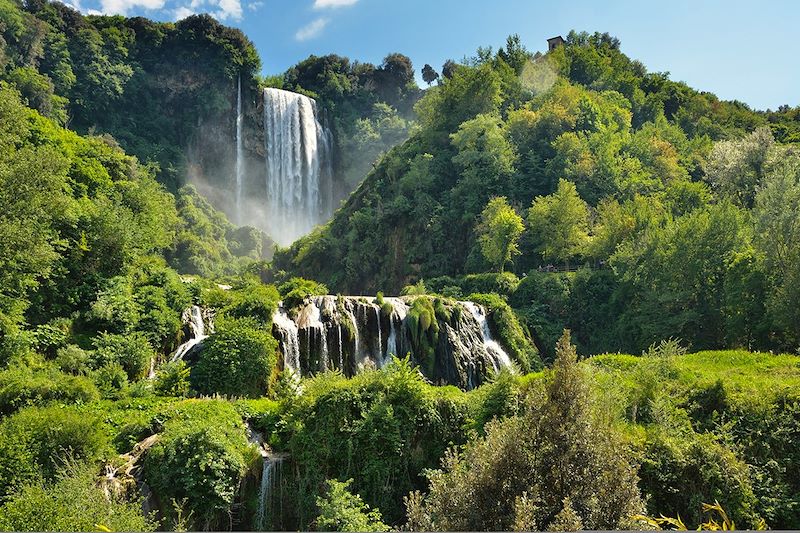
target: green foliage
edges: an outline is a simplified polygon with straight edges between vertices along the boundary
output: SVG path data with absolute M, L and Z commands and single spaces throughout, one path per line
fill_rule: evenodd
M 99 399 L 98 391 L 91 380 L 85 377 L 65 374 L 48 364 L 38 368 L 27 366 L 12 366 L 0 372 L 0 413 L 7 415 L 24 407 L 32 405 L 41 405 L 53 402 L 64 403 L 88 403 Z
M 307 297 L 328 294 L 328 290 L 326 286 L 315 281 L 301 278 L 293 278 L 278 287 L 278 291 L 282 299 L 284 306 L 289 309 L 296 307 L 302 303 Z
M 515 523 L 524 522 L 530 527 L 565 528 L 564 512 L 567 508 L 576 520 L 570 521 L 588 529 L 623 527 L 631 523 L 631 517 L 642 509 L 635 468 L 613 430 L 595 417 L 592 411 L 589 385 L 577 363 L 576 354 L 566 333 L 559 342 L 553 376 L 547 386 L 545 397 L 530 402 L 522 415 L 487 424 L 486 436 L 468 443 L 462 451 L 450 450 L 444 457 L 442 470 L 429 472 L 430 488 L 428 494 L 412 493 L 406 500 L 409 526 L 416 530 L 507 530 Z
M 462 428 L 466 421 L 467 409 L 464 393 L 454 389 L 428 386 L 407 360 L 395 360 L 382 370 L 364 372 L 349 380 L 338 374 L 323 374 L 305 382 L 302 396 L 291 399 L 285 423 L 290 435 L 286 447 L 298 469 L 298 492 L 294 498 L 284 503 L 284 509 L 296 510 L 298 527 L 302 528 L 317 516 L 316 501 L 319 489 L 327 479 L 353 479 L 349 491 L 358 495 L 373 509 L 380 509 L 386 523 L 396 523 L 403 517 L 402 496 L 410 490 L 423 487 L 424 480 L 420 477 L 423 469 L 435 467 L 449 442 L 462 442 L 464 438 Z
M 97 484 L 97 472 L 89 465 L 71 463 L 53 483 L 46 484 L 37 479 L 17 489 L 0 508 L 0 529 L 14 531 L 91 531 L 105 528 L 110 531 L 156 531 L 158 524 L 155 518 L 142 514 L 140 497 L 129 499 L 113 494 L 108 495 Z
M 160 413 L 159 419 L 164 420 L 160 439 L 145 456 L 144 471 L 145 479 L 162 501 L 186 501 L 185 510 L 190 513 L 193 528 L 217 528 L 225 524 L 241 480 L 254 452 L 248 445 L 245 435 L 245 430 L 240 417 L 229 403 L 209 400 L 187 400 L 172 405 Z
M 53 480 L 69 460 L 92 462 L 100 458 L 107 448 L 107 441 L 100 427 L 99 420 L 93 417 L 88 417 L 73 408 L 53 407 L 28 407 L 4 419 L 0 425 L 0 494 L 7 496 L 17 489 L 28 483 L 40 481 L 46 482 Z
M 502 273 L 507 262 L 520 253 L 517 242 L 524 230 L 523 220 L 507 202 L 505 197 L 496 197 L 491 199 L 481 214 L 481 221 L 477 227 L 478 239 L 484 257 Z
M 119 363 L 126 373 L 129 380 L 134 381 L 145 377 L 151 362 L 155 359 L 156 354 L 143 334 L 137 333 L 123 335 L 103 334 L 95 340 L 96 351 L 94 353 L 95 364 L 99 367 L 112 363 Z
M 268 380 L 277 360 L 277 342 L 271 334 L 255 327 L 254 323 L 247 321 L 236 321 L 229 324 L 221 325 L 220 331 L 205 341 L 197 361 L 191 371 L 191 386 L 201 394 L 223 394 L 231 396 L 262 396 L 267 390 Z
M 326 480 L 327 494 L 323 497 L 318 497 L 316 503 L 320 513 L 316 520 L 316 528 L 321 531 L 389 531 L 389 527 L 381 521 L 381 514 L 379 510 L 369 508 L 357 494 L 353 494 L 348 490 L 353 480 L 349 479 L 345 483 L 334 480 Z
M 169 362 L 161 366 L 156 375 L 153 388 L 158 395 L 184 397 L 189 394 L 190 384 L 190 375 L 191 369 L 187 367 L 186 362 L 182 361 Z
M 538 244 L 537 249 L 545 260 L 563 261 L 567 266 L 570 259 L 581 254 L 588 238 L 588 210 L 586 204 L 579 198 L 575 185 L 565 180 L 559 180 L 558 188 L 556 192 L 549 196 L 536 198 L 529 211 L 528 221 L 535 239 Z

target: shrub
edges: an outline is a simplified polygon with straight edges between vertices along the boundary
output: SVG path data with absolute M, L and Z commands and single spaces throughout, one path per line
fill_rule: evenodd
M 95 340 L 96 351 L 95 360 L 98 366 L 103 366 L 110 363 L 118 363 L 125 371 L 128 378 L 133 381 L 143 378 L 146 374 L 151 362 L 157 355 L 144 334 L 137 332 L 124 335 L 110 334 L 103 334 Z
M 108 496 L 96 483 L 97 472 L 91 465 L 73 465 L 60 475 L 52 486 L 37 480 L 18 488 L 0 508 L 0 529 L 7 531 L 94 531 L 101 527 L 109 531 L 155 531 L 158 524 L 153 518 L 142 514 L 141 498 L 126 499 L 112 494 Z
M 63 372 L 76 375 L 87 375 L 90 371 L 94 354 L 81 348 L 75 344 L 70 344 L 59 349 L 56 356 L 55 363 Z
M 156 375 L 154 383 L 154 390 L 158 395 L 183 397 L 188 395 L 190 387 L 190 370 L 183 360 L 165 363 L 159 370 Z
M 52 366 L 48 365 L 37 369 L 25 366 L 15 366 L 0 372 L 0 414 L 9 414 L 23 407 L 34 405 L 39 405 L 51 402 L 74 403 L 86 403 L 99 399 L 99 393 L 90 379 L 82 376 L 73 376 L 62 373 Z
M 194 389 L 203 394 L 212 394 L 216 393 L 237 396 L 259 396 L 266 392 L 270 374 L 277 361 L 277 342 L 271 334 L 255 327 L 245 321 L 232 321 L 225 329 L 208 338 L 203 345 L 197 361 L 191 372 L 191 383 Z
M 690 525 L 703 523 L 702 504 L 711 501 L 718 501 L 729 513 L 734 522 L 740 526 L 752 527 L 757 526 L 760 520 L 755 511 L 756 501 L 749 476 L 748 466 L 712 434 L 698 434 L 688 430 L 680 434 L 669 436 L 659 430 L 649 438 L 640 470 L 642 492 L 649 495 L 648 509 L 651 513 L 672 516 L 678 515 Z
M 343 532 L 358 531 L 368 532 L 381 531 L 387 531 L 391 528 L 382 522 L 381 512 L 377 509 L 370 509 L 369 505 L 365 504 L 359 495 L 350 493 L 349 488 L 353 480 L 349 479 L 345 482 L 340 482 L 336 480 L 326 480 L 326 491 L 325 497 L 318 497 L 316 501 L 319 512 L 316 522 L 316 528 L 320 531 L 339 531 Z
M 251 461 L 256 459 L 256 451 L 249 447 L 241 418 L 230 403 L 220 401 L 200 400 L 187 400 L 173 404 L 158 414 L 156 419 L 164 421 L 159 442 L 152 447 L 145 458 L 144 467 L 145 479 L 162 501 L 185 501 L 185 509 L 192 517 L 194 528 L 218 529 L 227 524 L 227 516 L 236 497 L 242 477 Z
M 301 304 L 308 296 L 323 295 L 329 294 L 326 286 L 313 280 L 308 280 L 303 278 L 295 277 L 277 287 L 285 307 L 291 309 Z
M 223 313 L 228 316 L 234 318 L 247 318 L 255 320 L 262 326 L 269 327 L 272 321 L 272 316 L 277 307 L 277 303 L 280 297 L 277 291 L 274 287 L 260 284 L 250 284 L 241 289 L 232 292 L 231 300 L 227 305 L 223 307 Z
M 7 495 L 13 490 L 31 481 L 40 480 L 48 481 L 54 479 L 68 460 L 93 462 L 98 459 L 107 449 L 108 443 L 99 420 L 75 409 L 55 407 L 31 407 L 22 410 L 4 420 L 0 426 L 0 495 Z
M 414 492 L 406 499 L 410 529 L 415 530 L 508 530 L 515 524 L 527 529 L 556 528 L 578 523 L 587 529 L 618 529 L 632 525 L 631 517 L 642 511 L 636 473 L 623 443 L 609 426 L 597 418 L 593 410 L 589 383 L 577 361 L 577 355 L 566 331 L 558 346 L 554 372 L 543 397 L 532 398 L 523 414 L 487 424 L 485 437 L 469 442 L 462 451 L 450 450 L 444 457 L 442 470 L 429 473 L 430 491 L 426 496 Z
M 127 374 L 121 365 L 117 362 L 113 362 L 105 365 L 96 370 L 92 375 L 94 382 L 104 397 L 110 398 L 118 395 L 127 388 L 128 384 Z

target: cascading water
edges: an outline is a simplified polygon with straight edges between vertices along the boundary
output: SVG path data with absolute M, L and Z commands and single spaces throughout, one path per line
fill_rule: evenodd
M 380 366 L 383 362 L 383 357 L 379 355 L 382 354 L 382 343 L 381 320 L 381 312 L 380 307 L 375 307 L 376 324 L 377 334 L 377 349 L 374 353 L 379 354 L 377 361 Z
M 284 368 L 299 374 L 300 364 L 300 352 L 299 333 L 297 325 L 288 315 L 285 310 L 281 305 L 273 316 L 273 327 L 278 330 L 280 338 L 283 344 L 284 362 Z
M 255 531 L 262 531 L 271 524 L 267 523 L 273 495 L 276 484 L 280 483 L 280 472 L 284 457 L 280 455 L 274 455 L 269 453 L 262 434 L 253 430 L 249 423 L 246 428 L 249 442 L 257 448 L 262 458 L 262 468 L 258 498 L 258 504 L 254 520 Z
M 343 365 L 344 361 L 343 352 L 342 329 L 341 323 L 338 323 L 338 334 L 339 356 L 339 368 L 343 373 L 344 371 Z
M 266 182 L 268 217 L 266 221 L 267 233 L 279 244 L 288 245 L 297 238 L 311 231 L 314 226 L 326 220 L 331 215 L 332 197 L 332 183 L 331 134 L 320 122 L 316 101 L 300 94 L 273 88 L 266 88 L 263 93 L 264 111 L 264 128 L 266 163 Z
M 491 358 L 495 373 L 501 370 L 500 369 L 511 366 L 511 359 L 505 351 L 492 337 L 489 325 L 485 314 L 483 308 L 472 302 L 460 302 L 463 306 L 467 308 L 480 326 L 483 337 L 484 346 Z
M 182 319 L 184 323 L 188 323 L 190 327 L 191 335 L 190 339 L 179 346 L 173 355 L 170 360 L 174 362 L 181 360 L 198 344 L 208 337 L 205 330 L 205 326 L 203 318 L 203 312 L 199 306 L 194 305 L 183 312 Z
M 310 375 L 336 367 L 336 344 L 338 344 L 338 368 L 348 376 L 372 367 L 384 367 L 393 355 L 404 356 L 410 352 L 411 360 L 431 382 L 452 384 L 468 389 L 478 386 L 492 373 L 511 365 L 510 358 L 499 344 L 492 339 L 484 308 L 471 302 L 445 302 L 449 312 L 437 314 L 438 338 L 430 347 L 422 350 L 414 338 L 415 324 L 408 316 L 415 297 L 384 298 L 386 310 L 390 304 L 388 333 L 383 331 L 383 311 L 375 298 L 327 295 L 309 298 L 292 310 L 291 318 L 281 306 L 273 317 L 273 332 L 279 340 L 287 368 L 292 368 L 300 376 Z M 348 331 L 348 340 L 344 339 L 344 332 Z M 331 335 L 329 343 L 336 343 L 329 347 L 328 331 Z
M 243 224 L 242 217 L 242 194 L 244 174 L 243 167 L 244 160 L 243 151 L 243 125 L 242 100 L 241 75 L 239 74 L 237 86 L 237 102 L 236 107 L 237 111 L 236 122 L 236 187 L 235 191 L 236 211 L 236 220 L 239 225 Z

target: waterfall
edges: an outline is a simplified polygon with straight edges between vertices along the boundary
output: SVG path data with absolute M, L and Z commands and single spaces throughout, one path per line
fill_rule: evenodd
M 274 328 L 278 329 L 282 337 L 284 358 L 284 369 L 299 373 L 300 369 L 300 354 L 299 333 L 297 325 L 288 315 L 285 310 L 281 305 L 273 316 L 273 324 Z
M 358 323 L 354 314 L 351 310 L 346 308 L 346 311 L 351 321 L 353 329 L 354 343 L 354 358 L 355 366 L 357 369 L 360 361 L 360 348 L 358 328 Z
M 511 365 L 511 360 L 502 347 L 492 337 L 484 307 L 470 302 L 452 302 L 444 303 L 454 312 L 441 314 L 435 318 L 439 327 L 438 340 L 433 347 L 433 353 L 419 353 L 415 344 L 411 342 L 408 312 L 416 297 L 411 296 L 386 298 L 389 323 L 387 333 L 383 331 L 383 311 L 373 298 L 358 296 L 325 295 L 308 298 L 290 311 L 280 306 L 273 316 L 273 333 L 278 340 L 286 368 L 291 368 L 297 377 L 310 376 L 330 368 L 339 368 L 347 377 L 374 367 L 383 368 L 393 355 L 412 355 L 410 360 L 431 382 L 452 384 L 467 389 L 474 388 L 495 372 Z M 353 336 L 344 339 L 345 329 Z
M 266 181 L 268 218 L 266 222 L 268 234 L 279 244 L 287 245 L 308 232 L 317 224 L 326 220 L 331 214 L 332 179 L 331 134 L 320 122 L 316 101 L 300 94 L 273 88 L 266 88 L 263 93 L 264 109 L 264 128 L 266 163 Z
M 172 362 L 182 360 L 191 349 L 208 337 L 206 334 L 202 311 L 199 306 L 194 305 L 183 312 L 182 319 L 184 323 L 188 323 L 191 331 L 191 335 L 190 339 L 179 346 L 170 359 Z
M 327 332 L 323 323 L 321 327 L 321 346 L 320 369 L 323 370 L 327 370 L 329 367 L 329 357 L 327 341 Z
M 387 349 L 385 355 L 384 361 L 388 361 L 391 356 L 397 356 L 397 333 L 395 325 L 394 314 L 394 310 L 389 317 L 390 327 L 390 333 L 387 342 Z
M 339 370 L 344 373 L 343 362 L 343 352 L 342 331 L 342 327 L 340 321 L 338 324 L 338 333 L 339 355 Z
M 258 506 L 256 512 L 254 522 L 254 531 L 262 531 L 267 527 L 272 525 L 267 523 L 270 505 L 272 501 L 272 497 L 276 484 L 280 482 L 279 476 L 284 458 L 283 456 L 270 454 L 266 445 L 265 446 L 263 435 L 253 430 L 248 422 L 246 429 L 249 442 L 257 448 L 262 458 L 262 468 L 258 498 Z
M 381 313 L 380 306 L 376 305 L 375 310 L 376 317 L 377 339 L 377 349 L 375 353 L 376 357 L 375 359 L 378 364 L 381 365 L 383 359 L 381 355 L 382 353 L 382 343 L 381 320 Z
M 235 191 L 236 211 L 236 223 L 242 225 L 242 218 L 241 207 L 243 183 L 243 140 L 242 142 L 243 130 L 242 97 L 241 77 L 241 73 L 238 78 L 237 89 L 237 102 L 236 107 L 237 111 L 236 122 L 236 187 Z
M 495 372 L 499 372 L 502 368 L 511 366 L 511 362 L 510 358 L 503 348 L 492 337 L 488 322 L 483 307 L 471 302 L 459 302 L 463 306 L 467 308 L 475 319 L 480 327 L 482 332 L 484 346 L 490 357 Z
M 263 531 L 270 525 L 267 522 L 270 506 L 275 488 L 280 482 L 281 469 L 284 458 L 280 456 L 272 456 L 264 452 L 263 457 L 262 471 L 258 499 L 258 505 L 255 517 L 255 531 Z

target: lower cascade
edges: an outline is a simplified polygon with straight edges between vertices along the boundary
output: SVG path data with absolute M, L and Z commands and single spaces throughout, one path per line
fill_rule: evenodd
M 309 375 L 327 370 L 338 369 L 349 377 L 365 369 L 383 367 L 395 356 L 403 357 L 408 354 L 426 377 L 434 383 L 455 385 L 465 389 L 471 389 L 481 384 L 490 375 L 511 366 L 511 359 L 504 349 L 492 336 L 487 313 L 483 307 L 472 302 L 452 302 L 444 313 L 436 313 L 435 322 L 439 332 L 427 337 L 429 345 L 423 345 L 413 330 L 410 311 L 415 297 L 386 297 L 379 303 L 375 297 L 329 296 L 310 297 L 300 306 L 289 310 L 280 305 L 273 317 L 273 334 L 279 342 L 284 368 L 298 375 Z
M 182 360 L 208 337 L 214 331 L 211 313 L 207 310 L 203 310 L 196 304 L 185 310 L 182 315 L 182 322 L 189 327 L 189 339 L 178 347 L 171 357 L 172 362 Z

